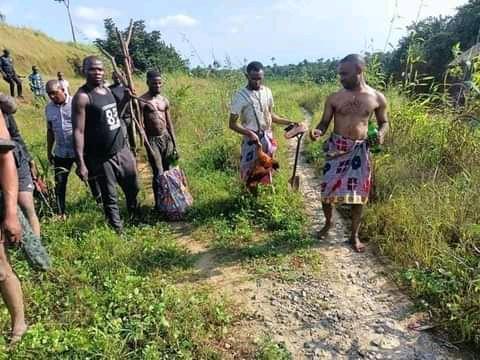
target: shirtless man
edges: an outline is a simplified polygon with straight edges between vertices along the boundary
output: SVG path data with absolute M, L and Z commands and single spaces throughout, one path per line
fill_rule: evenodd
M 326 155 L 326 163 L 323 171 L 324 177 L 321 187 L 322 204 L 325 217 L 325 227 L 320 231 L 321 236 L 326 235 L 332 224 L 333 204 L 352 204 L 352 228 L 350 240 L 354 249 L 358 252 L 362 252 L 365 248 L 359 238 L 359 230 L 363 207 L 367 203 L 371 185 L 371 167 L 369 149 L 369 145 L 367 141 L 368 124 L 370 117 L 374 112 L 378 125 L 378 136 L 376 140 L 379 144 L 383 143 L 385 135 L 388 129 L 387 102 L 384 95 L 366 84 L 364 73 L 366 64 L 362 55 L 352 54 L 341 60 L 338 69 L 340 80 L 344 88 L 328 97 L 326 101 L 323 115 L 319 124 L 311 133 L 312 140 L 317 140 L 326 133 L 332 119 L 334 120 L 334 129 L 324 148 Z
M 10 343 L 13 344 L 19 341 L 27 330 L 24 313 L 23 295 L 20 282 L 9 263 L 6 252 L 5 246 L 5 242 L 19 243 L 21 241 L 22 231 L 17 215 L 18 180 L 15 161 L 11 150 L 14 148 L 15 144 L 8 141 L 9 135 L 2 112 L 0 110 L 0 189 L 3 194 L 3 204 L 0 205 L 3 209 L 0 227 L 0 291 L 11 317 L 11 338 Z M 0 101 L 0 106 L 4 112 L 5 109 Z
M 173 125 L 170 114 L 170 105 L 168 100 L 165 96 L 161 95 L 163 81 L 160 73 L 156 71 L 147 71 L 147 79 L 148 91 L 140 97 L 145 101 L 140 102 L 144 117 L 144 129 L 153 152 L 153 155 L 148 150 L 148 158 L 153 171 L 152 187 L 154 193 L 156 210 L 159 208 L 158 190 L 160 186 L 159 179 L 159 175 L 171 168 L 172 162 L 178 158 L 176 146 L 176 142 Z

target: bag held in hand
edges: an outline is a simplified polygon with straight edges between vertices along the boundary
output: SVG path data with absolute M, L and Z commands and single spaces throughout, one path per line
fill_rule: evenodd
M 193 200 L 188 188 L 185 174 L 180 168 L 176 167 L 161 174 L 157 176 L 155 183 L 156 187 L 157 210 L 166 216 L 170 220 L 178 220 L 182 219 L 189 208 L 191 207 Z

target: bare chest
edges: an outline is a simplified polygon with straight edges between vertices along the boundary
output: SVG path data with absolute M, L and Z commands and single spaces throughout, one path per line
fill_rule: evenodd
M 372 96 L 368 95 L 347 95 L 339 97 L 334 104 L 335 113 L 336 115 L 352 117 L 352 116 L 361 118 L 368 117 L 373 113 L 378 106 L 378 104 Z
M 150 101 L 150 106 L 153 111 L 162 113 L 166 111 L 167 106 L 165 101 L 161 99 L 155 99 Z

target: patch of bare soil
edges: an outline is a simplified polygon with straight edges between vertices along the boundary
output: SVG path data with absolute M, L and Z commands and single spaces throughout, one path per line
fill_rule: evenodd
M 267 336 L 284 345 L 295 359 L 389 359 L 408 360 L 474 359 L 475 357 L 460 353 L 453 345 L 420 327 L 425 316 L 414 312 L 412 302 L 386 275 L 388 271 L 370 248 L 363 254 L 355 253 L 346 242 L 348 238 L 348 226 L 339 215 L 335 214 L 336 226 L 325 239 L 319 240 L 318 245 L 310 251 L 319 252 L 324 260 L 323 270 L 318 274 L 302 273 L 293 281 L 254 276 L 244 267 L 234 261 L 222 261 L 225 254 L 208 248 L 191 237 L 191 225 L 181 223 L 172 225 L 179 242 L 196 255 L 195 270 L 196 275 L 190 280 L 203 282 L 233 300 L 242 316 L 224 343 L 218 345 L 224 350 L 225 358 L 238 359 L 249 359 L 255 357 L 253 344 L 263 337 Z M 300 158 L 298 172 L 301 178 L 301 188 L 314 234 L 320 230 L 324 222 L 320 198 L 320 181 L 311 165 Z M 292 162 L 296 143 L 294 139 L 291 144 Z

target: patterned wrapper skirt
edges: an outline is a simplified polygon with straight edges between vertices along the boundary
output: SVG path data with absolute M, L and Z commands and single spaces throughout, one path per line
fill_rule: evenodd
M 365 204 L 367 203 L 371 185 L 371 163 L 368 144 L 366 140 L 353 140 L 333 133 L 325 144 L 326 161 L 323 171 L 323 180 L 321 186 L 321 198 L 323 203 L 338 204 Z
M 240 170 L 240 174 L 242 181 L 246 182 L 249 178 L 251 173 L 255 166 L 255 162 L 257 158 L 257 147 L 255 143 L 251 143 L 247 137 L 244 137 L 242 143 L 241 147 Z M 277 149 L 277 143 L 270 131 L 266 131 L 260 138 L 262 145 L 262 150 L 268 155 L 273 157 Z M 260 183 L 265 184 L 271 184 L 272 180 L 272 174 L 270 171 L 270 174 L 261 179 Z

